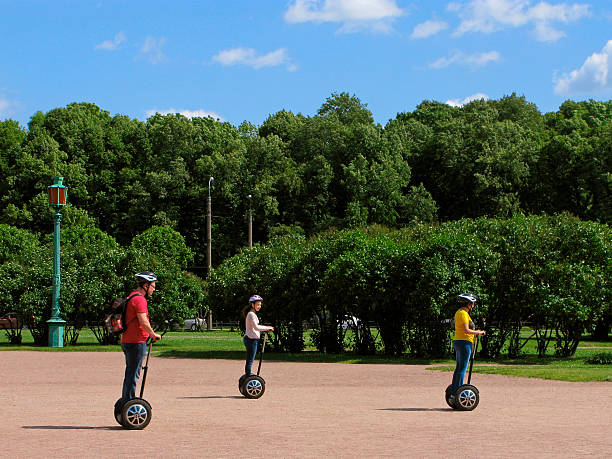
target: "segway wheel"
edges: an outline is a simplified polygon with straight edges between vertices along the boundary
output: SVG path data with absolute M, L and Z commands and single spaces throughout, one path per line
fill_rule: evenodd
M 116 402 L 114 406 L 114 416 L 116 421 L 121 425 L 123 424 L 122 421 L 123 398 L 119 398 Z
M 253 399 L 257 399 L 261 397 L 265 391 L 265 383 L 264 379 L 256 375 L 251 375 L 244 379 L 243 388 L 243 394 L 246 398 Z
M 139 398 L 134 398 L 125 403 L 122 410 L 122 424 L 124 428 L 131 430 L 143 430 L 149 423 L 152 416 L 152 410 L 150 405 L 146 400 Z
M 456 408 L 460 410 L 467 411 L 473 410 L 478 406 L 479 402 L 479 391 L 475 386 L 471 385 L 461 385 L 455 393 L 455 400 Z
M 244 374 L 239 378 L 238 385 L 239 390 L 242 395 L 244 395 L 244 382 L 248 375 Z
M 451 393 L 452 385 L 450 385 L 446 388 L 445 393 L 445 399 L 449 407 L 453 408 L 453 409 L 457 408 L 453 400 L 452 402 L 451 399 L 452 391 Z

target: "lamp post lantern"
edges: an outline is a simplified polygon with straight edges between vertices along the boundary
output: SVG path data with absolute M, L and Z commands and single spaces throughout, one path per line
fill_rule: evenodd
M 252 195 L 250 194 L 248 195 L 249 201 L 249 214 L 248 235 L 248 248 L 252 248 L 253 239 L 252 238 L 252 210 L 251 203 Z
M 62 184 L 64 178 L 55 176 L 53 185 L 48 187 L 48 191 L 49 205 L 56 211 L 53 215 L 54 224 L 53 263 L 53 280 L 52 303 L 52 311 L 51 318 L 47 321 L 49 328 L 49 347 L 63 347 L 63 338 L 65 321 L 60 318 L 60 287 L 61 283 L 60 266 L 60 224 L 62 216 L 60 209 L 66 205 L 67 191 L 67 187 Z

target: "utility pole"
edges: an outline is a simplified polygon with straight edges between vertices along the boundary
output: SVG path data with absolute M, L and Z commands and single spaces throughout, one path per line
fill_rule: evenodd
M 248 195 L 249 201 L 249 214 L 248 235 L 248 248 L 252 248 L 253 243 L 252 234 L 252 212 L 251 201 L 252 195 L 250 194 Z
M 211 188 L 211 184 L 214 180 L 214 176 L 209 178 L 208 188 L 207 211 L 207 264 L 208 268 L 207 273 L 207 277 L 209 277 L 211 273 L 212 265 L 212 221 Z M 212 312 L 209 308 L 208 315 L 207 326 L 207 330 L 212 330 Z

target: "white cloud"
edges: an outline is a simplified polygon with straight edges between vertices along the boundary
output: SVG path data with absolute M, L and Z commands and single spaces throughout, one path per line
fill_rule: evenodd
M 571 71 L 569 74 L 564 74 L 556 83 L 554 89 L 555 93 L 565 95 L 587 93 L 597 93 L 612 90 L 612 40 L 609 40 L 600 53 L 594 53 L 588 57 L 580 69 Z
M 295 71 L 297 68 L 291 61 L 286 48 L 281 48 L 263 55 L 258 53 L 255 49 L 240 47 L 220 51 L 220 52 L 212 57 L 212 61 L 221 64 L 222 66 L 245 65 L 257 69 L 265 67 L 272 67 L 285 65 L 289 71 Z
M 451 106 L 456 107 L 461 107 L 475 100 L 489 100 L 489 97 L 485 94 L 481 93 L 477 93 L 475 94 L 467 97 L 462 100 L 456 99 L 451 100 L 447 100 L 445 103 Z
M 411 38 L 419 39 L 420 38 L 425 38 L 434 35 L 443 30 L 448 28 L 448 23 L 441 21 L 429 20 L 415 26 L 411 35 Z
M 16 108 L 18 107 L 19 103 L 15 101 L 7 99 L 4 95 L 0 95 L 0 119 L 4 118 L 8 118 L 14 114 Z
M 161 115 L 176 114 L 180 114 L 188 118 L 196 118 L 200 117 L 203 118 L 210 117 L 216 120 L 221 121 L 225 121 L 219 115 L 214 112 L 207 111 L 203 110 L 193 110 L 195 111 L 185 109 L 179 110 L 172 108 L 164 110 L 148 110 L 145 112 L 146 118 L 153 116 L 158 113 Z
M 147 36 L 143 45 L 140 50 L 141 54 L 145 56 L 152 64 L 158 64 L 163 62 L 167 60 L 167 58 L 163 52 L 162 48 L 165 43 L 165 37 L 157 38 L 151 36 Z
M 465 65 L 473 68 L 480 67 L 492 62 L 500 60 L 501 56 L 499 52 L 493 51 L 471 54 L 472 55 L 466 54 L 461 51 L 454 51 L 447 57 L 442 57 L 430 63 L 428 68 L 441 69 L 456 64 Z
M 293 0 L 285 14 L 285 20 L 290 23 L 314 22 L 318 23 L 325 22 L 337 22 L 343 24 L 339 31 L 349 33 L 364 30 L 371 30 L 384 33 L 391 31 L 391 22 L 396 18 L 402 15 L 403 11 L 397 5 L 395 0 Z
M 95 45 L 94 50 L 101 50 L 112 51 L 117 50 L 122 43 L 125 42 L 126 38 L 125 33 L 122 31 L 116 34 L 113 40 L 106 40 L 99 44 Z
M 548 23 L 540 21 L 541 22 L 536 23 L 534 28 L 535 36 L 538 41 L 547 42 L 553 42 L 558 40 L 564 37 L 565 33 L 550 26 Z
M 462 35 L 469 32 L 477 32 L 490 33 L 510 27 L 520 27 L 528 25 L 533 25 L 536 39 L 540 41 L 556 41 L 565 36 L 564 32 L 553 27 L 552 23 L 569 23 L 590 15 L 590 5 L 576 3 L 572 4 L 566 3 L 552 4 L 542 1 L 532 6 L 531 0 L 472 0 L 467 3 L 450 3 L 447 8 L 450 11 L 456 12 L 461 21 L 454 35 Z
M 4 113 L 10 106 L 10 102 L 2 96 L 0 96 L 0 114 Z

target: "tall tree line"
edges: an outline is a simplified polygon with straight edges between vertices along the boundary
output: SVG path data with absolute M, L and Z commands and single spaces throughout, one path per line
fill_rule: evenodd
M 27 129 L 10 119 L 0 122 L 0 222 L 37 233 L 50 233 L 51 223 L 45 192 L 55 174 L 63 176 L 69 189 L 69 204 L 64 212 L 63 225 L 77 224 L 96 227 L 125 245 L 152 226 L 166 226 L 178 231 L 195 254 L 195 265 L 206 264 L 206 207 L 209 179 L 213 175 L 213 265 L 217 265 L 246 245 L 248 213 L 254 213 L 254 241 L 267 241 L 271 236 L 295 233 L 309 236 L 331 227 L 346 228 L 378 223 L 397 229 L 417 221 L 428 222 L 480 217 L 505 218 L 513 215 L 568 212 L 581 219 L 611 223 L 612 142 L 612 101 L 565 102 L 557 112 L 541 114 L 535 105 L 514 94 L 498 100 L 474 101 L 460 108 L 425 100 L 413 112 L 401 112 L 384 126 L 375 123 L 367 105 L 345 92 L 329 96 L 314 117 L 283 111 L 270 115 L 260 127 L 247 122 L 238 126 L 208 118 L 189 118 L 179 115 L 155 115 L 144 122 L 121 115 L 112 116 L 92 103 L 76 103 L 32 116 Z

